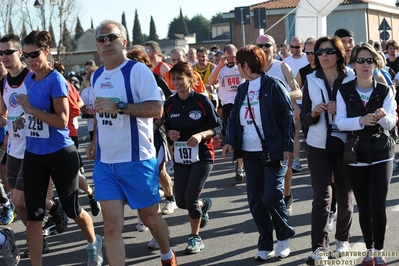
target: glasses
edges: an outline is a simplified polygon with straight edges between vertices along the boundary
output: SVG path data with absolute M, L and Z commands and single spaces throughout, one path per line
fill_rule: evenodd
M 320 49 L 316 51 L 316 55 L 319 56 L 323 55 L 324 54 L 329 55 L 336 54 L 336 50 L 332 48 L 327 48 L 325 49 Z
M 148 53 L 155 50 L 156 49 L 149 48 L 145 48 L 145 51 Z
M 99 42 L 103 43 L 103 42 L 107 41 L 111 42 L 121 37 L 120 35 L 112 33 L 109 34 L 99 35 L 96 37 L 96 41 Z
M 30 56 L 32 59 L 36 58 L 41 54 L 42 50 L 38 50 L 30 53 L 25 53 L 24 51 L 23 55 L 27 60 Z
M 313 55 L 316 53 L 313 51 L 305 51 L 306 55 Z
M 290 48 L 293 49 L 300 49 L 301 46 L 296 46 L 290 45 Z
M 357 58 L 355 59 L 356 63 L 361 64 L 365 64 L 363 63 L 367 62 L 367 64 L 374 64 L 375 62 L 374 58 Z
M 264 43 L 262 44 L 258 44 L 256 45 L 260 48 L 266 47 L 264 48 L 269 48 L 274 44 L 270 43 Z
M 3 56 L 3 54 L 8 56 L 9 55 L 10 55 L 16 52 L 17 51 L 19 50 L 17 49 L 7 49 L 3 51 L 1 49 L 0 52 L 0 56 Z

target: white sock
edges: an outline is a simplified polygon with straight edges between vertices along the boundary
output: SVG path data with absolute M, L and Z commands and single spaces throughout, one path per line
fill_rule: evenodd
M 89 241 L 88 244 L 89 245 L 97 245 L 97 238 L 96 236 L 94 242 L 90 243 Z
M 6 240 L 6 238 L 4 234 L 2 233 L 0 233 L 0 246 L 4 245 Z
M 170 260 L 173 256 L 172 250 L 169 250 L 169 252 L 165 254 L 160 253 L 162 254 L 160 254 L 161 260 L 167 261 L 165 260 Z

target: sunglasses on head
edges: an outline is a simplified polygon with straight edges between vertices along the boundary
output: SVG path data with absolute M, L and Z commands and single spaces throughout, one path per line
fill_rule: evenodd
M 156 49 L 149 48 L 145 48 L 145 51 L 148 53 L 155 50 Z
M 17 49 L 7 49 L 3 51 L 1 49 L 0 52 L 0 56 L 3 56 L 3 54 L 8 56 L 9 55 L 10 55 L 16 52 L 17 51 L 19 50 Z
M 305 51 L 306 55 L 313 55 L 316 53 L 313 51 Z
M 375 62 L 374 58 L 357 58 L 355 59 L 356 63 L 360 64 L 364 64 L 366 62 L 369 64 L 374 64 Z
M 262 44 L 258 44 L 256 45 L 260 48 L 266 47 L 264 48 L 269 48 L 274 44 L 270 43 L 264 43 Z
M 324 49 L 320 49 L 316 51 L 316 55 L 319 56 L 324 54 L 329 55 L 336 54 L 336 50 L 332 48 L 328 48 Z
M 290 45 L 290 48 L 293 49 L 300 49 L 301 46 L 296 46 Z
M 121 37 L 120 35 L 112 33 L 109 34 L 99 35 L 96 37 L 96 41 L 99 42 L 103 43 L 103 42 L 107 41 L 111 42 Z
M 25 53 L 24 51 L 23 56 L 24 57 L 27 59 L 30 57 L 33 59 L 34 58 L 36 58 L 41 54 L 42 50 L 38 50 L 30 53 Z

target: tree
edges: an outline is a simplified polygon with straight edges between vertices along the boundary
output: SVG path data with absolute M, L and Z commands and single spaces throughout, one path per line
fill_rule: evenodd
M 207 19 L 201 15 L 195 15 L 188 23 L 188 28 L 190 33 L 196 33 L 196 40 L 197 42 L 201 42 L 205 40 L 209 40 L 211 36 L 211 25 L 210 20 Z
M 65 47 L 65 51 L 71 51 L 73 50 L 72 43 L 73 42 L 72 40 L 70 31 L 67 28 L 66 21 L 64 21 L 63 29 L 62 40 L 61 42 L 64 47 Z
M 215 14 L 215 15 L 211 17 L 211 22 L 212 26 L 213 24 L 228 23 L 229 21 L 229 19 L 225 18 L 223 18 L 223 16 L 221 12 L 219 10 L 219 12 Z
M 52 39 L 52 43 L 51 48 L 57 47 L 57 45 L 55 37 L 54 31 L 51 20 L 49 26 L 49 33 L 50 33 L 52 37 L 51 41 Z
M 14 8 L 17 8 L 16 1 L 12 0 L 2 0 L 0 11 L 0 19 L 2 26 L 2 27 L 4 30 L 4 35 L 10 32 L 10 25 L 12 28 L 12 25 L 10 23 L 11 19 L 16 12 L 14 12 Z M 8 28 L 7 26 L 8 24 Z
M 156 30 L 155 23 L 152 16 L 151 15 L 150 26 L 149 36 L 148 39 L 150 40 L 157 41 L 159 40 L 159 36 L 157 35 Z
M 9 20 L 8 33 L 10 33 L 14 34 L 13 25 L 12 27 L 11 17 Z
M 135 15 L 133 29 L 133 43 L 131 44 L 139 44 L 144 45 L 145 42 L 143 36 L 141 29 L 140 23 L 138 18 L 137 9 L 135 11 Z
M 75 34 L 74 38 L 75 42 L 84 34 L 84 30 L 82 26 L 81 27 L 81 23 L 79 17 L 77 17 L 77 21 L 75 29 Z
M 127 28 L 127 26 L 125 12 L 123 12 L 122 17 L 122 19 L 121 24 L 125 27 L 126 31 L 127 47 L 130 47 L 130 41 L 129 32 Z
M 23 23 L 22 21 L 22 28 L 20 36 L 20 39 L 23 40 L 27 35 L 27 31 L 25 25 L 24 21 Z
M 175 35 L 173 34 L 181 34 L 186 35 L 189 33 L 187 25 L 188 18 L 187 17 L 183 17 L 182 10 L 180 7 L 180 14 L 178 18 L 174 18 L 170 24 L 169 25 L 168 38 L 171 39 L 176 39 Z

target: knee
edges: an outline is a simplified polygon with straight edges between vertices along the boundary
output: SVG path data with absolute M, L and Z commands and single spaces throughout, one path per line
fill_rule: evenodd
M 117 237 L 121 235 L 123 227 L 123 223 L 122 226 L 118 222 L 111 220 L 104 219 L 103 223 L 104 225 L 104 235 L 107 237 Z
M 15 193 L 13 193 L 12 196 L 12 200 L 14 204 L 17 209 L 26 209 L 25 203 L 25 199 L 23 194 Z

